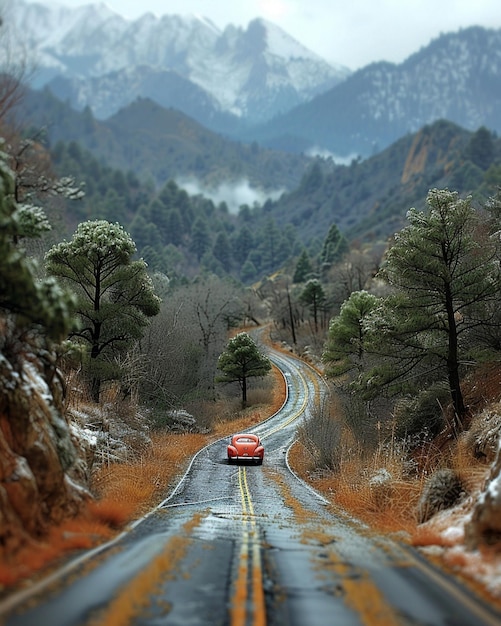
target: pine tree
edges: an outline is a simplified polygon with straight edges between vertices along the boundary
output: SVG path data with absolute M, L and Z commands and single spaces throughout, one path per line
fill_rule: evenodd
M 196 256 L 198 261 L 200 261 L 204 255 L 210 248 L 211 244 L 209 227 L 206 220 L 200 217 L 197 217 L 194 223 L 191 232 L 191 242 L 190 249 Z
M 320 256 L 320 262 L 323 268 L 328 268 L 334 263 L 340 260 L 349 249 L 348 243 L 346 239 L 341 233 L 335 222 L 330 228 L 324 241 Z
M 232 264 L 232 258 L 231 247 L 230 242 L 228 236 L 225 231 L 220 231 L 217 236 L 213 248 L 213 256 L 219 261 L 226 272 L 230 272 Z
M 365 321 L 378 303 L 377 297 L 365 291 L 353 292 L 341 307 L 339 315 L 331 320 L 329 327 L 328 337 L 322 357 L 323 362 L 328 366 L 328 374 L 332 376 L 338 376 L 355 369 L 359 373 L 363 371 L 369 332 Z
M 262 377 L 267 375 L 271 369 L 271 363 L 265 355 L 261 354 L 252 338 L 246 332 L 241 332 L 228 342 L 226 349 L 220 356 L 218 360 L 218 369 L 222 371 L 223 375 L 217 378 L 216 381 L 225 383 L 238 382 L 242 391 L 242 408 L 245 408 L 247 404 L 247 382 L 250 377 Z
M 307 282 L 303 290 L 300 295 L 300 301 L 307 305 L 310 309 L 313 315 L 314 320 L 315 332 L 318 332 L 318 314 L 321 307 L 322 307 L 326 300 L 325 292 L 319 280 L 317 279 L 309 279 Z
M 254 243 L 252 232 L 247 224 L 244 224 L 238 233 L 233 239 L 233 257 L 241 267 L 246 261 L 250 252 L 253 249 Z
M 23 237 L 38 236 L 45 227 L 45 214 L 31 213 L 26 206 L 24 211 L 20 211 L 15 200 L 15 181 L 13 173 L 5 164 L 5 156 L 0 152 L 0 256 L 2 260 L 0 266 L 0 312 L 4 315 L 12 315 L 18 326 L 40 326 L 51 339 L 60 340 L 68 333 L 73 323 L 73 297 L 51 278 L 39 280 L 37 265 L 14 243 Z
M 71 285 L 77 297 L 77 311 L 81 320 L 81 328 L 70 336 L 87 346 L 90 359 L 89 370 L 92 381 L 92 397 L 95 402 L 99 402 L 102 379 L 108 376 L 115 376 L 112 371 L 106 374 L 110 358 L 124 350 L 141 337 L 148 318 L 157 314 L 160 309 L 160 300 L 155 294 L 143 260 L 132 260 L 136 248 L 134 242 L 119 224 L 111 224 L 103 220 L 80 223 L 71 242 L 61 242 L 49 250 L 45 257 L 47 271 Z
M 293 277 L 293 283 L 301 283 L 305 282 L 309 279 L 314 277 L 314 270 L 309 256 L 305 248 L 302 252 L 298 260 Z
M 466 360 L 467 338 L 473 329 L 489 321 L 491 304 L 499 301 L 500 275 L 497 259 L 496 241 L 479 224 L 479 214 L 471 205 L 471 198 L 461 199 L 455 191 L 432 189 L 428 195 L 429 213 L 411 209 L 408 214 L 410 224 L 396 235 L 394 244 L 388 252 L 385 266 L 379 274 L 394 288 L 395 292 L 385 299 L 374 320 L 375 335 L 380 339 L 379 350 L 386 350 L 393 363 L 392 367 L 380 368 L 369 375 L 373 386 L 378 379 L 388 382 L 425 369 L 436 377 L 442 370 L 447 378 L 455 415 L 454 421 L 455 433 L 460 431 L 462 417 L 467 413 L 460 382 L 460 366 Z
M 477 166 L 485 172 L 493 162 L 495 151 L 493 138 L 489 130 L 485 127 L 480 127 L 473 135 L 467 147 L 466 152 L 468 158 Z

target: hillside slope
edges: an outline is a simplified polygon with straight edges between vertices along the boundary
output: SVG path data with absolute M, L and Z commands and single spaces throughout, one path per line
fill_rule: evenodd
M 364 161 L 354 159 L 350 166 L 342 166 L 320 159 L 309 169 L 297 189 L 268 204 L 267 215 L 273 216 L 277 223 L 293 223 L 305 242 L 324 237 L 332 223 L 336 223 L 340 230 L 351 240 L 359 239 L 367 241 L 384 240 L 404 226 L 408 209 L 413 206 L 424 210 L 427 192 L 431 188 L 450 188 L 462 193 L 481 192 L 492 195 L 496 193 L 496 185 L 484 186 L 485 173 L 491 165 L 501 162 L 501 141 L 484 129 L 474 134 L 447 121 L 439 121 L 413 134 L 405 136 L 380 153 Z M 485 161 L 473 149 L 478 143 L 482 146 L 488 156 Z

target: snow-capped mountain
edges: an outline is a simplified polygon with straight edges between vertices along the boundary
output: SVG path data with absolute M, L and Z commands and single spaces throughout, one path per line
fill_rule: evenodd
M 276 149 L 282 145 L 282 137 L 286 137 L 291 150 L 330 152 L 340 156 L 358 154 L 365 156 L 378 152 L 401 137 L 439 119 L 447 119 L 468 130 L 476 130 L 482 125 L 493 131 L 501 133 L 501 29 L 488 29 L 473 26 L 454 33 L 443 34 L 399 65 L 383 62 L 374 63 L 357 71 L 340 84 L 267 124 L 261 129 L 253 129 L 253 139 Z
M 351 72 L 345 67 L 331 65 L 304 47 L 277 26 L 262 19 L 253 20 L 246 30 L 230 25 L 221 31 L 208 19 L 192 16 L 165 15 L 159 18 L 147 13 L 137 20 L 128 20 L 114 12 L 104 4 L 91 4 L 74 9 L 22 0 L 10 0 L 5 22 L 16 30 L 18 42 L 32 55 L 36 55 L 37 72 L 33 84 L 38 87 L 48 84 L 57 96 L 63 94 L 78 108 L 89 105 L 97 117 L 107 117 L 138 96 L 151 97 L 164 106 L 175 106 L 184 110 L 170 85 L 174 72 L 187 87 L 187 81 L 206 93 L 203 106 L 196 116 L 202 122 L 229 114 L 250 123 L 264 121 L 299 104 L 307 101 L 345 79 Z M 149 92 L 144 83 L 155 86 L 156 95 Z

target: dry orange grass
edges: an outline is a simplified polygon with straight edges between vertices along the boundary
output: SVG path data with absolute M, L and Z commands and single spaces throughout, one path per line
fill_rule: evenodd
M 274 379 L 273 388 L 270 401 L 257 407 L 251 407 L 245 410 L 240 411 L 237 419 L 233 415 L 225 419 L 224 417 L 214 423 L 213 434 L 219 437 L 247 429 L 259 423 L 272 415 L 279 410 L 285 400 L 286 394 L 286 383 L 280 371 L 274 366 L 272 366 L 272 375 Z
M 114 506 L 121 508 L 125 500 L 128 504 L 129 512 L 125 519 L 129 520 L 148 510 L 158 502 L 167 491 L 173 480 L 178 474 L 185 461 L 207 443 L 207 437 L 200 434 L 174 434 L 157 432 L 153 434 L 150 449 L 136 462 L 125 464 L 118 463 L 107 466 L 102 466 L 93 477 L 92 486 L 94 493 L 98 496 L 100 505 L 112 510 Z
M 76 551 L 89 549 L 113 537 L 131 521 L 152 509 L 166 496 L 170 488 L 185 469 L 193 455 L 212 440 L 252 426 L 267 418 L 279 409 L 285 399 L 285 383 L 279 371 L 274 367 L 273 374 L 275 379 L 270 401 L 266 404 L 240 412 L 237 418 L 222 420 L 216 424 L 212 435 L 159 432 L 152 434 L 150 447 L 136 462 L 125 464 L 111 464 L 100 468 L 92 478 L 91 488 L 97 500 L 89 500 L 82 509 L 79 515 L 50 530 L 46 537 L 31 544 L 19 552 L 9 561 L 0 561 L 0 589 L 14 586 L 22 580 L 59 562 Z
M 79 516 L 68 520 L 58 526 L 51 528 L 46 537 L 38 541 L 32 541 L 12 558 L 3 560 L 0 564 L 0 587 L 11 587 L 27 577 L 35 574 L 51 565 L 57 564 L 67 555 L 76 551 L 89 549 L 114 535 L 113 525 L 107 514 L 103 517 L 101 513 L 94 511 L 89 507 L 81 512 Z
M 432 524 L 426 524 L 417 527 L 414 532 L 412 538 L 412 545 L 421 547 L 432 546 L 451 547 L 458 544 L 461 540 L 453 535 L 447 536 L 438 528 Z
M 373 485 L 368 479 L 368 468 L 371 462 L 355 454 L 341 461 L 341 468 L 339 472 L 326 471 L 315 472 L 311 455 L 299 441 L 293 447 L 290 454 L 290 462 L 295 472 L 334 503 L 375 529 L 385 533 L 404 531 L 411 533 L 416 526 L 416 518 L 415 511 L 421 488 L 420 484 L 416 481 L 398 479 Z M 393 467 L 387 468 L 391 475 L 400 476 L 401 471 L 396 460 L 392 460 Z

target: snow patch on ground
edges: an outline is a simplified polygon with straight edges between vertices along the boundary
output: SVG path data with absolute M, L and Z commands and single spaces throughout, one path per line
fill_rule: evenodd
M 469 579 L 487 591 L 495 601 L 501 603 L 501 554 L 498 546 L 484 546 L 478 550 L 469 550 L 465 544 L 465 528 L 470 521 L 473 507 L 479 494 L 475 497 L 470 497 L 453 508 L 442 511 L 420 526 L 420 530 L 427 529 L 430 535 L 436 535 L 432 545 L 418 548 L 426 555 L 439 559 L 445 566 L 464 578 Z

